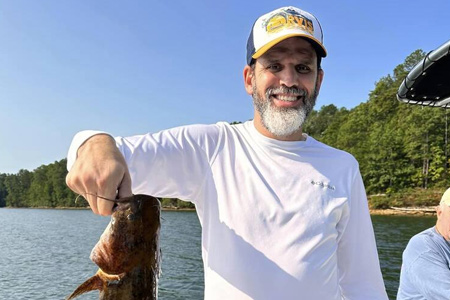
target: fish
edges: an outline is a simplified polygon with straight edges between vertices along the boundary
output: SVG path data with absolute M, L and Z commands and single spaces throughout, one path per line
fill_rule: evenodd
M 99 290 L 99 300 L 117 300 L 121 299 L 132 300 L 156 300 L 158 296 L 158 282 L 160 271 L 161 250 L 159 245 L 161 205 L 158 199 L 148 195 L 139 194 L 130 197 L 114 200 L 115 206 L 109 223 L 91 253 L 90 258 L 99 268 L 96 274 L 83 283 L 66 299 L 70 300 L 90 291 Z

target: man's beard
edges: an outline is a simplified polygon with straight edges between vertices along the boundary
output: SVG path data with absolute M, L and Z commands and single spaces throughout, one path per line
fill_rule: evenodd
M 272 134 L 277 137 L 286 137 L 298 131 L 304 123 L 307 117 L 314 107 L 317 96 L 317 89 L 315 88 L 310 96 L 305 90 L 292 87 L 290 88 L 284 86 L 277 88 L 268 88 L 265 93 L 265 98 L 263 99 L 258 95 L 255 80 L 252 85 L 253 91 L 252 96 L 254 105 L 261 117 L 262 125 Z M 295 108 L 277 107 L 272 103 L 271 96 L 275 94 L 288 94 L 298 96 L 302 96 L 302 105 Z

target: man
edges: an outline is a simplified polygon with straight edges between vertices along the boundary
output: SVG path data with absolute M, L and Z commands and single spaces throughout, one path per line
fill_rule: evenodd
M 450 193 L 450 188 L 445 191 L 442 197 L 439 205 L 436 209 L 437 213 L 437 220 L 436 225 L 412 237 L 403 253 L 403 260 L 400 278 L 400 284 L 397 297 L 398 300 L 414 299 L 415 300 L 426 299 L 430 300 L 439 299 L 446 300 L 450 299 Z
M 191 200 L 195 205 L 202 228 L 202 254 L 205 276 L 205 299 L 305 299 L 312 300 L 355 299 L 368 300 L 387 299 L 380 270 L 374 236 L 367 205 L 367 201 L 357 162 L 350 154 L 329 147 L 302 133 L 302 125 L 314 105 L 324 74 L 320 67 L 320 61 L 326 54 L 319 22 L 313 15 L 294 7 L 284 7 L 263 15 L 254 24 L 247 44 L 247 64 L 243 72 L 246 91 L 254 98 L 254 120 L 234 126 L 222 122 L 212 125 L 195 125 L 176 128 L 157 133 L 112 140 L 110 136 L 97 132 L 80 132 L 75 138 L 69 151 L 67 184 L 76 192 L 85 196 L 94 212 L 103 215 L 111 214 L 112 204 L 95 195 L 109 198 L 129 196 L 133 193 L 144 193 L 159 197 L 171 197 Z

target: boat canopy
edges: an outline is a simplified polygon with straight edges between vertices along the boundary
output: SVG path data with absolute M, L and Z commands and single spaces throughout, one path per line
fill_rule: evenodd
M 425 106 L 450 108 L 450 40 L 441 46 L 427 54 L 424 59 L 419 62 L 408 74 L 401 84 L 397 93 L 397 99 L 405 103 Z

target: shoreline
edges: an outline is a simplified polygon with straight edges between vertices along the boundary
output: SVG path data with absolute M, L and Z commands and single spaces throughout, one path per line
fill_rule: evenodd
M 0 209 L 45 209 L 64 210 L 90 210 L 90 207 L 48 207 L 44 206 L 40 207 L 14 207 L 6 206 L 4 207 L 0 207 Z M 162 207 L 161 210 L 164 211 L 195 211 L 195 209 L 193 208 L 186 208 L 166 207 Z
M 421 208 L 416 208 L 406 207 L 402 208 L 392 209 L 393 208 L 385 209 L 369 209 L 370 215 L 393 215 L 416 216 L 433 216 L 437 213 L 432 209 L 435 207 L 431 207 Z M 45 209 L 68 210 L 90 210 L 90 207 L 0 207 L 7 209 Z M 193 208 L 188 208 L 166 207 L 162 207 L 161 210 L 164 211 L 169 211 L 192 212 L 197 211 Z
M 416 210 L 407 210 L 410 209 L 414 209 L 409 207 L 404 207 L 406 208 L 396 209 L 391 209 L 393 208 L 385 209 L 369 209 L 370 214 L 373 215 L 393 215 L 414 216 L 432 216 L 436 215 L 436 211 L 429 211 L 432 209 L 428 207 L 423 210 L 418 209 Z

